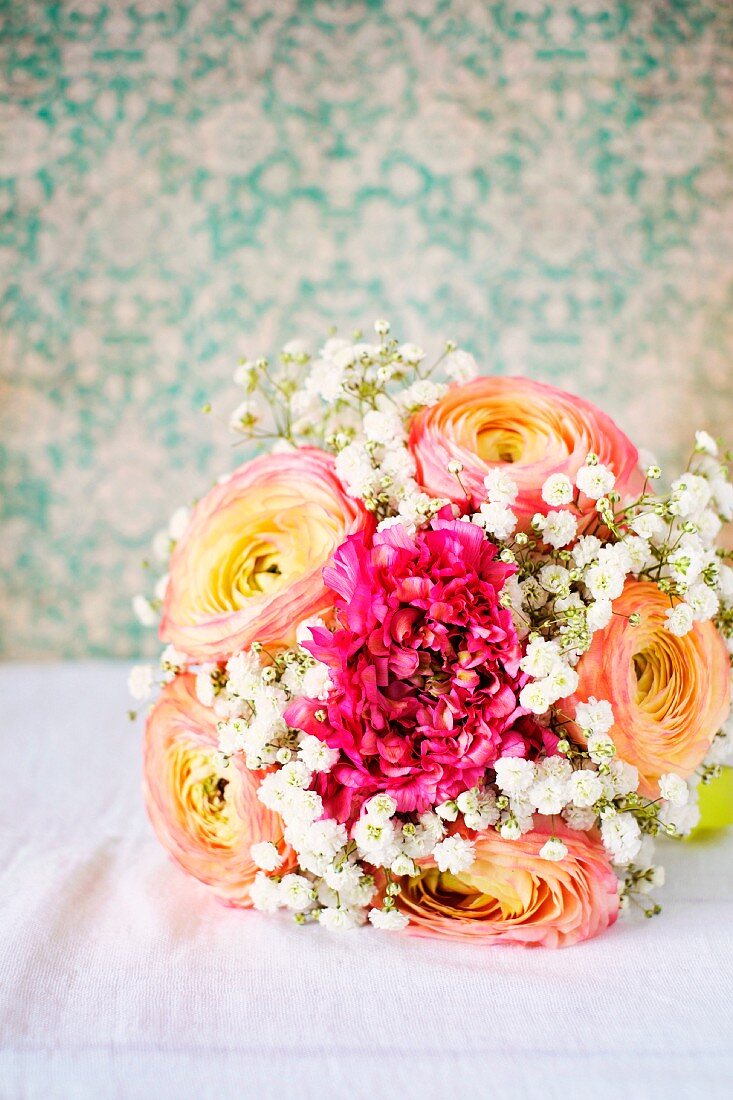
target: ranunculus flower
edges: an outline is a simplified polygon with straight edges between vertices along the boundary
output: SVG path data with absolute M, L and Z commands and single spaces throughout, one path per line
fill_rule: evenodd
M 294 864 L 294 855 L 283 839 L 283 823 L 280 816 L 267 809 L 256 797 L 261 774 L 249 771 L 239 757 L 233 757 L 225 769 L 220 762 L 215 715 L 196 698 L 193 675 L 183 673 L 165 686 L 147 721 L 144 746 L 144 791 L 147 810 L 157 837 L 176 862 L 228 905 L 250 907 L 249 890 L 257 871 L 250 854 L 250 845 L 267 840 L 275 844 L 283 858 L 284 872 Z
M 440 872 L 432 859 L 422 862 L 418 877 L 401 879 L 402 891 L 397 900 L 398 908 L 411 919 L 406 931 L 419 936 L 437 936 L 480 943 L 556 947 L 568 946 L 599 934 L 616 921 L 619 905 L 617 878 L 597 834 L 571 830 L 559 822 L 537 816 L 533 830 L 516 840 L 505 840 L 493 828 L 475 838 L 475 864 L 457 875 Z M 567 854 L 559 861 L 546 860 L 538 854 L 552 833 L 567 846 Z
M 329 774 L 318 778 L 328 813 L 342 821 L 354 819 L 365 799 L 381 791 L 393 796 L 400 811 L 425 810 L 474 786 L 499 755 L 535 755 L 540 748 L 554 749 L 517 700 L 526 677 L 519 669 L 521 650 L 510 612 L 499 604 L 499 593 L 515 567 L 498 560 L 496 548 L 476 525 L 453 519 L 448 508 L 426 529 L 411 535 L 399 524 L 375 535 L 373 548 L 360 536 L 351 537 L 334 555 L 334 563 L 323 574 L 336 595 L 337 630 L 315 629 L 308 650 L 329 668 L 332 687 L 326 700 L 295 699 L 286 712 L 286 720 L 339 750 L 341 756 Z
M 576 705 L 593 697 L 611 702 L 616 723 L 610 731 L 620 758 L 639 768 L 640 792 L 647 797 L 658 797 L 658 776 L 669 772 L 688 778 L 701 763 L 729 711 L 729 660 L 724 641 L 711 621 L 695 622 L 690 632 L 680 637 L 663 628 L 670 601 L 653 582 L 629 580 L 613 606 L 614 614 L 607 627 L 595 633 L 590 649 L 582 656 L 577 666 L 579 681 L 575 695 L 563 701 L 563 709 L 572 717 Z M 627 618 L 636 612 L 642 618 L 638 626 L 631 626 Z
M 173 551 L 160 631 L 161 638 L 196 660 L 220 661 L 258 641 L 270 646 L 293 645 L 298 622 L 328 610 L 333 600 L 322 579 L 322 570 L 339 544 L 352 532 L 373 528 L 373 519 L 359 503 L 347 496 L 336 476 L 332 456 L 312 447 L 263 456 L 240 466 L 226 481 L 217 485 L 196 505 L 186 530 Z
M 644 481 L 637 468 L 638 456 L 636 448 L 605 413 L 586 401 L 548 385 L 522 378 L 480 377 L 467 384 L 452 386 L 438 403 L 419 412 L 412 421 L 409 444 L 417 464 L 417 478 L 431 495 L 448 498 L 464 508 L 467 499 L 455 475 L 448 470 L 449 462 L 461 462 L 460 481 L 470 496 L 474 510 L 487 498 L 483 479 L 494 467 L 504 467 L 519 488 L 518 498 L 510 507 L 518 519 L 520 529 L 528 529 L 534 513 L 549 511 L 540 494 L 544 483 L 551 474 L 563 473 L 573 482 L 589 451 L 598 455 L 599 462 L 612 468 L 621 497 L 639 492 Z M 595 516 L 595 501 L 580 496 L 580 531 Z

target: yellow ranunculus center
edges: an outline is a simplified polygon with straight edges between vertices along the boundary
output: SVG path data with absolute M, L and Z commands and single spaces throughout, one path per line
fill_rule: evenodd
M 676 674 L 680 669 L 680 664 L 683 659 L 674 636 L 657 631 L 648 641 L 645 648 L 634 654 L 632 659 L 637 685 L 636 701 L 639 708 L 656 721 L 663 722 L 668 717 L 672 717 L 680 702 L 680 691 L 683 687 L 683 678 Z
M 235 805 L 234 794 L 237 780 L 234 771 L 231 776 L 223 775 L 215 751 L 199 747 L 193 748 L 186 741 L 171 744 L 169 752 L 169 767 L 173 773 L 169 790 L 175 793 L 177 823 L 203 846 L 219 849 L 231 849 L 236 846 L 241 829 L 241 821 Z
M 420 900 L 423 906 L 445 915 L 485 921 L 502 921 L 522 919 L 542 906 L 548 891 L 547 884 L 525 869 L 500 866 L 482 861 L 478 868 L 455 875 L 441 872 L 436 868 L 429 868 L 416 878 L 410 880 L 406 887 L 407 895 Z

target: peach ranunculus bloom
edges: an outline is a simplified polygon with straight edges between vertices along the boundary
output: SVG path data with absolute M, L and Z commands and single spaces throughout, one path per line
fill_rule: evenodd
M 618 882 L 598 834 L 571 830 L 562 823 L 537 816 L 532 830 L 516 840 L 503 839 L 493 828 L 475 838 L 475 864 L 458 875 L 440 872 L 432 859 L 422 863 L 419 876 L 402 880 L 397 905 L 410 921 L 406 931 L 417 936 L 436 936 L 488 945 L 501 944 L 554 947 L 568 946 L 599 934 L 616 921 L 619 908 Z M 561 861 L 545 860 L 538 854 L 550 835 L 560 838 L 568 849 Z
M 563 701 L 563 710 L 572 717 L 576 705 L 593 697 L 611 702 L 616 723 L 610 732 L 620 758 L 638 768 L 640 777 L 639 792 L 649 798 L 659 797 L 658 777 L 671 772 L 685 778 L 691 776 L 703 759 L 729 711 L 729 659 L 723 639 L 711 621 L 697 622 L 685 636 L 677 636 L 664 629 L 665 613 L 671 607 L 670 600 L 654 582 L 629 580 L 613 606 L 614 613 L 607 627 L 595 633 L 589 650 L 582 656 L 576 668 L 580 680 L 575 695 Z M 627 618 L 638 612 L 640 623 L 632 627 Z M 583 731 L 576 727 L 575 734 L 583 742 Z
M 416 414 L 411 425 L 409 445 L 417 464 L 417 479 L 431 495 L 448 498 L 460 506 L 466 507 L 466 495 L 448 466 L 453 460 L 463 464 L 460 479 L 475 509 L 487 498 L 483 480 L 492 468 L 505 467 L 519 489 L 517 500 L 510 507 L 517 517 L 519 529 L 528 530 L 535 513 L 549 510 L 540 493 L 549 475 L 562 472 L 572 481 L 590 451 L 613 471 L 621 498 L 640 493 L 643 484 L 636 448 L 607 415 L 587 401 L 548 385 L 519 377 L 479 377 L 466 384 L 452 386 L 440 401 Z M 581 496 L 579 530 L 583 529 L 582 517 L 595 518 L 595 501 Z
M 257 790 L 262 773 L 251 772 L 237 756 L 224 768 L 219 754 L 215 714 L 196 699 L 193 674 L 181 674 L 165 686 L 148 719 L 145 733 L 143 789 L 149 817 L 160 842 L 182 869 L 206 885 L 221 901 L 236 907 L 251 907 L 249 890 L 258 870 L 250 855 L 251 844 L 266 841 L 274 843 L 283 857 L 284 872 L 293 866 L 295 855 L 283 839 L 283 820 L 257 800 Z
M 358 502 L 347 496 L 335 474 L 333 457 L 320 450 L 306 447 L 259 457 L 239 467 L 227 480 L 215 486 L 194 508 L 188 527 L 173 550 L 160 630 L 160 638 L 198 661 L 222 661 L 257 641 L 272 647 L 293 645 L 298 622 L 328 611 L 334 598 L 323 582 L 322 571 L 334 552 L 350 533 L 373 527 L 373 519 Z

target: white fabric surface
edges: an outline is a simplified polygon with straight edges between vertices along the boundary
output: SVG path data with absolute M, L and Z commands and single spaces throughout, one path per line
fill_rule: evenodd
M 121 665 L 0 666 L 3 779 L 1 805 L 0 892 L 0 1097 L 31 1099 L 135 1097 L 372 1098 L 516 1097 L 583 1098 L 729 1097 L 733 1070 L 733 835 L 721 835 L 706 844 L 668 846 L 664 857 L 669 885 L 660 893 L 665 912 L 654 921 L 622 920 L 604 938 L 560 952 L 488 949 L 401 938 L 365 930 L 340 935 L 221 907 L 169 862 L 147 826 L 139 794 L 139 727 L 127 722 L 126 669 Z

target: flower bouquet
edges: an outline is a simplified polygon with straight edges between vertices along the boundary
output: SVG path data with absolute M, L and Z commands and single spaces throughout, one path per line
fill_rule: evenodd
M 729 553 L 715 546 L 723 521 L 733 517 L 733 490 L 715 440 L 699 431 L 687 470 L 662 492 L 658 465 L 640 462 L 638 451 L 608 416 L 581 398 L 524 378 L 480 377 L 473 357 L 449 343 L 432 367 L 418 346 L 398 342 L 380 320 L 372 341 L 330 338 L 315 358 L 301 341 L 288 344 L 276 360 L 242 361 L 234 378 L 245 394 L 230 423 L 241 438 L 268 449 L 226 475 L 190 509 L 178 510 L 153 546 L 165 569 L 152 598 L 136 597 L 136 610 L 166 644 L 158 668 L 134 668 L 130 687 L 141 700 L 160 687 L 146 723 L 143 789 L 158 838 L 181 867 L 229 905 L 292 913 L 298 923 L 346 930 L 369 922 L 377 929 L 494 943 L 565 946 L 600 933 L 633 901 L 650 916 L 660 909 L 648 894 L 664 880 L 653 854 L 657 835 L 685 836 L 697 823 L 697 788 L 716 776 L 733 740 L 729 726 L 733 577 Z

